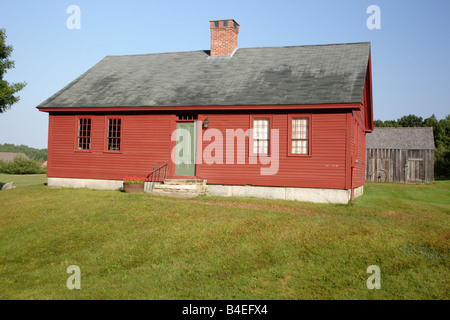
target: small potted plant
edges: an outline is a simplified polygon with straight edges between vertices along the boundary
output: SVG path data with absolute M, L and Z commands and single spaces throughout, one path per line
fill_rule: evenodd
M 127 193 L 140 193 L 144 192 L 144 184 L 146 180 L 146 178 L 144 177 L 130 176 L 127 175 L 123 180 L 123 191 Z

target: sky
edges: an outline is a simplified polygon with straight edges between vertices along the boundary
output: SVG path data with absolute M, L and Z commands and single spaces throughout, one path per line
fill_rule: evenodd
M 210 48 L 209 20 L 234 19 L 240 24 L 238 48 L 365 42 L 371 42 L 374 119 L 394 120 L 410 113 L 426 118 L 434 114 L 439 120 L 450 113 L 448 94 L 450 90 L 450 18 L 450 0 L 411 1 L 405 0 L 325 0 L 274 0 L 270 1 L 236 0 L 218 1 L 210 0 L 160 1 L 114 0 L 55 0 L 51 1 L 13 0 L 0 0 L 0 28 L 6 28 L 6 43 L 15 47 L 10 59 L 15 61 L 15 69 L 9 70 L 4 79 L 10 82 L 27 82 L 27 86 L 19 93 L 20 101 L 5 113 L 0 114 L 0 143 L 24 144 L 36 148 L 46 148 L 48 136 L 48 113 L 37 111 L 36 106 L 61 89 L 108 55 L 117 55 L 206 50 Z M 72 21 L 73 11 L 66 12 L 71 4 L 80 8 L 80 29 L 68 29 L 67 20 Z M 372 22 L 374 11 L 366 11 L 370 5 L 376 5 L 380 10 L 379 29 L 369 29 L 366 21 Z

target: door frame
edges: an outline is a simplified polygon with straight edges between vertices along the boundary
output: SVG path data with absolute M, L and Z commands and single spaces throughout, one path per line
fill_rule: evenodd
M 196 161 L 197 155 L 197 149 L 198 145 L 197 136 L 197 121 L 196 119 L 186 120 L 179 120 L 177 116 L 174 115 L 174 121 L 172 121 L 172 132 L 176 131 L 178 126 L 178 123 L 193 123 L 194 127 L 194 136 L 192 140 L 190 141 L 194 141 L 194 156 L 193 154 L 194 162 L 194 175 L 190 176 L 176 175 L 176 165 L 171 159 L 172 168 L 170 171 L 170 175 L 172 178 L 183 179 L 190 179 L 194 178 L 197 179 L 197 175 L 198 169 Z M 172 152 L 173 148 L 176 148 L 177 141 L 171 141 L 171 144 L 170 153 Z

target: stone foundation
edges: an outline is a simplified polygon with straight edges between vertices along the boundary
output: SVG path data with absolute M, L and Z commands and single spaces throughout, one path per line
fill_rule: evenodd
M 208 194 L 212 196 L 239 197 L 254 197 L 271 199 L 290 200 L 319 203 L 340 203 L 344 204 L 350 201 L 351 194 L 350 190 L 338 189 L 302 188 L 282 187 L 252 186 L 222 185 L 210 185 L 203 186 L 207 188 L 200 194 Z M 48 178 L 48 186 L 53 187 L 86 188 L 108 190 L 122 190 L 123 186 L 123 182 L 118 180 L 79 179 L 74 178 Z M 166 189 L 174 189 L 172 191 L 176 191 L 181 188 L 173 185 L 173 179 L 163 187 Z M 360 197 L 363 193 L 363 186 L 354 189 L 354 198 Z M 183 190 L 186 195 L 189 188 L 194 188 L 198 189 L 200 187 L 195 185 L 183 187 Z M 145 190 L 148 192 L 152 190 L 151 183 L 146 183 Z M 162 189 L 161 184 L 154 189 Z

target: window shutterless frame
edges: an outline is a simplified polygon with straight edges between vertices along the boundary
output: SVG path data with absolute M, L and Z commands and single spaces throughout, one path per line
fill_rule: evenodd
M 124 121 L 122 116 L 105 116 L 105 139 L 104 152 L 113 153 L 121 153 L 123 149 L 123 125 Z
M 81 152 L 91 152 L 92 148 L 92 116 L 76 116 L 75 133 L 75 139 L 74 150 Z
M 250 115 L 250 123 L 249 125 L 251 133 L 249 135 L 249 157 L 257 157 L 258 154 L 269 155 L 271 154 L 271 131 L 273 127 L 273 115 L 268 115 L 263 114 L 261 115 Z
M 312 153 L 312 118 L 311 114 L 288 114 L 288 121 L 287 150 L 287 155 L 297 157 L 311 157 Z

